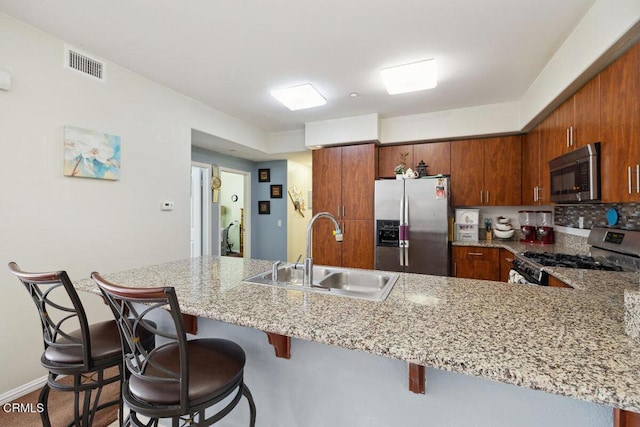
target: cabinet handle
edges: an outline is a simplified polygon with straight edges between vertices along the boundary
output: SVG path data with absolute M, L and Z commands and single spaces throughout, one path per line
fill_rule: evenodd
M 338 205 L 337 208 L 337 213 L 336 215 L 339 219 L 340 217 L 340 205 Z
M 480 203 L 482 206 L 483 202 L 483 192 L 481 189 L 480 194 Z
M 574 144 L 574 131 L 573 126 L 570 126 L 570 145 L 573 146 Z
M 640 164 L 637 164 L 636 167 L 636 193 L 640 193 Z
M 481 256 L 485 255 L 483 253 L 469 252 L 468 255 L 473 256 Z
M 566 130 L 566 143 L 567 149 L 570 145 L 570 131 L 568 127 Z
M 534 188 L 534 202 L 540 201 L 539 200 L 539 187 L 537 186 L 535 187 Z
M 345 205 L 343 205 L 342 208 L 342 216 L 343 218 L 346 217 L 346 212 Z
M 490 202 L 490 193 L 487 189 L 486 194 L 486 204 L 489 204 Z
M 631 174 L 631 168 L 629 165 L 628 170 L 628 194 L 631 194 L 632 192 Z

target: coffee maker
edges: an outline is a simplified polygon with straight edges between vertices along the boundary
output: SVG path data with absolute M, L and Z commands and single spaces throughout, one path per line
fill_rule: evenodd
M 537 222 L 536 237 L 539 242 L 543 244 L 553 244 L 555 241 L 554 237 L 553 222 L 553 213 L 550 211 L 537 211 Z
M 536 242 L 536 219 L 535 211 L 527 210 L 518 211 L 519 217 L 520 230 L 523 236 L 520 241 L 526 243 L 531 243 Z

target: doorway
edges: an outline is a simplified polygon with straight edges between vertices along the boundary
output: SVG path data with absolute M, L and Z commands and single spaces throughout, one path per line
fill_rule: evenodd
M 190 196 L 191 205 L 190 236 L 190 248 L 191 257 L 196 257 L 211 255 L 211 191 L 209 191 L 209 183 L 212 175 L 212 170 L 210 165 L 202 163 L 192 162 L 191 167 L 191 187 Z
M 218 206 L 219 252 L 221 256 L 240 257 L 250 258 L 250 212 L 248 208 L 251 204 L 250 197 L 250 188 L 251 176 L 250 172 L 220 167 L 220 176 L 222 184 L 220 188 L 220 196 Z

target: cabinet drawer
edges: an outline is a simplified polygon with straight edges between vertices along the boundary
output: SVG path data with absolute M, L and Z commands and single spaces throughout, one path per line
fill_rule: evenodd
M 499 248 L 490 248 L 467 246 L 452 246 L 452 258 L 454 259 L 484 261 L 499 261 Z

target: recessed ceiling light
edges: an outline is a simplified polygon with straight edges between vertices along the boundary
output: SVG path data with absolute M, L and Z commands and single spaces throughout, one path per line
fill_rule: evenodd
M 430 59 L 383 69 L 380 72 L 384 83 L 389 94 L 397 94 L 429 89 L 433 88 L 437 86 L 435 59 Z
M 352 92 L 351 94 L 350 92 L 350 97 L 355 98 L 356 98 L 360 95 L 356 92 Z
M 271 95 L 292 111 L 319 106 L 326 104 L 326 99 L 309 83 L 292 87 L 274 90 L 271 91 Z

